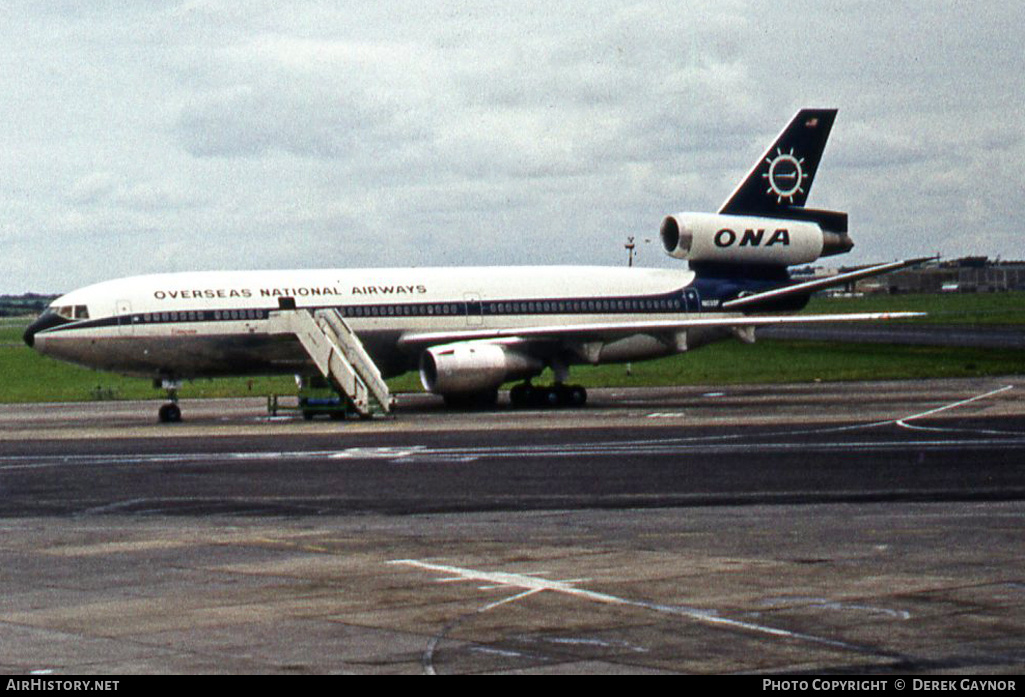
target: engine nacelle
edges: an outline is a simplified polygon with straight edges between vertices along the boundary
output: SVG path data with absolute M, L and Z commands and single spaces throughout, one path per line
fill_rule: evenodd
M 810 221 L 698 213 L 679 213 L 665 217 L 661 225 L 660 233 L 664 249 L 670 256 L 694 262 L 710 262 L 731 264 L 772 265 L 786 266 L 811 262 L 823 255 L 826 238 L 819 224 Z
M 466 394 L 495 389 L 505 382 L 534 376 L 542 372 L 544 365 L 538 360 L 494 343 L 467 341 L 432 347 L 421 354 L 420 369 L 421 381 L 425 389 L 436 394 Z

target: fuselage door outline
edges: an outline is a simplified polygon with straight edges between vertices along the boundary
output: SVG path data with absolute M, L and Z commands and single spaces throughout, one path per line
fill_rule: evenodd
M 115 313 L 117 317 L 118 331 L 119 335 L 132 335 L 134 331 L 131 301 L 125 300 L 117 300 L 115 307 Z
M 684 291 L 685 311 L 693 313 L 699 312 L 701 308 L 700 303 L 700 297 L 697 288 L 689 288 Z
M 465 293 L 464 297 L 466 308 L 467 326 L 475 327 L 479 327 L 483 326 L 483 305 L 479 293 Z

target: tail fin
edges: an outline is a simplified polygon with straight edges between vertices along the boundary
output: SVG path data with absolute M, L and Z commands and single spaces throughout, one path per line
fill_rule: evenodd
M 837 109 L 802 109 L 795 116 L 719 210 L 719 214 L 750 215 L 781 218 L 807 218 L 804 207 L 829 135 L 837 113 Z

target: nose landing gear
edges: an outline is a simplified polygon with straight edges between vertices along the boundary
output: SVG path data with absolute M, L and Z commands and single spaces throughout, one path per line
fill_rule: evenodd
M 181 410 L 176 402 L 170 402 L 161 406 L 158 412 L 158 418 L 161 423 L 176 423 L 181 421 Z
M 158 412 L 158 419 L 160 423 L 179 423 L 182 419 L 181 409 L 178 405 L 178 391 L 181 386 L 181 382 L 168 379 L 158 380 L 154 380 L 154 385 L 166 390 L 169 402 L 161 406 Z

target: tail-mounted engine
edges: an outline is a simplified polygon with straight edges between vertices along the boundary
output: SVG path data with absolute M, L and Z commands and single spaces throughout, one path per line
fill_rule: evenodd
M 786 266 L 809 263 L 819 258 L 849 251 L 854 246 L 845 232 L 825 231 L 819 221 L 700 213 L 679 213 L 665 217 L 661 225 L 660 234 L 664 249 L 671 256 L 693 262 L 710 262 L 720 264 L 732 264 Z
M 854 246 L 848 235 L 847 214 L 843 212 L 811 209 L 805 206 L 837 113 L 835 109 L 807 108 L 799 110 L 769 148 L 757 159 L 745 178 L 716 213 L 681 213 L 668 216 L 663 220 L 660 233 L 665 251 L 672 256 L 708 267 L 739 266 L 776 272 L 790 265 L 810 263 L 821 257 L 847 252 Z

